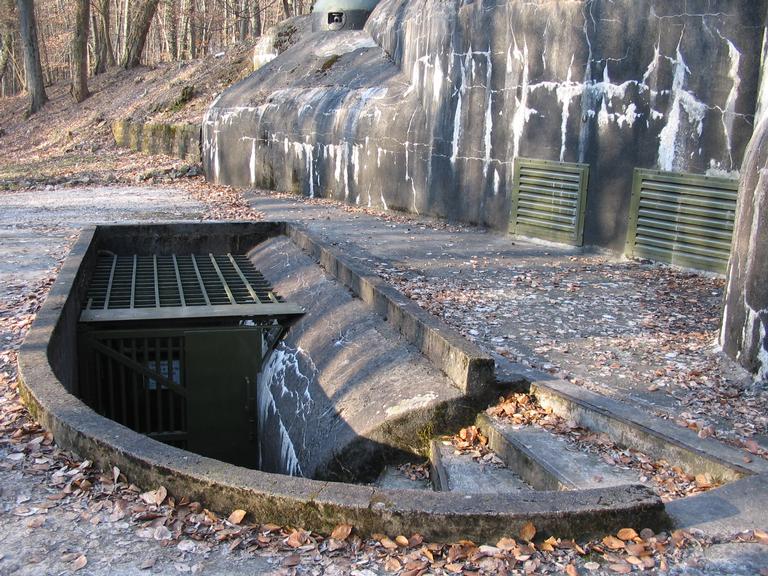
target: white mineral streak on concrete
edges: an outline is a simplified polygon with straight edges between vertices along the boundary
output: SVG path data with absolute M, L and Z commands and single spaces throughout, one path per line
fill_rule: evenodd
M 486 108 L 484 122 L 485 129 L 484 142 L 484 151 L 485 149 L 483 168 L 483 177 L 486 179 L 491 160 L 492 136 L 493 123 L 492 112 L 493 99 L 492 80 L 492 56 L 490 46 L 488 51 L 484 53 L 486 57 Z M 525 50 L 527 54 L 527 44 Z
M 306 170 L 309 183 L 310 198 L 314 198 L 314 147 L 311 143 L 305 142 L 294 142 L 293 144 L 294 152 L 299 156 L 304 156 Z
M 684 168 L 682 153 L 678 154 L 678 142 L 685 136 L 684 131 L 686 124 L 683 117 L 683 111 L 687 117 L 687 124 L 693 127 L 696 134 L 700 137 L 703 127 L 703 122 L 706 112 L 706 106 L 697 100 L 693 94 L 684 89 L 686 74 L 691 72 L 686 65 L 678 43 L 675 60 L 670 60 L 674 67 L 673 85 L 671 90 L 672 100 L 667 116 L 667 122 L 659 134 L 658 165 L 660 169 L 668 171 Z
M 729 157 L 730 169 L 734 168 L 732 149 L 733 127 L 736 114 L 735 109 L 741 81 L 739 74 L 739 70 L 741 54 L 731 41 L 721 36 L 728 45 L 730 64 L 728 75 L 732 82 L 731 88 L 727 97 L 724 108 L 722 112 L 722 121 L 726 142 L 727 152 Z
M 452 164 L 455 164 L 459 151 L 461 135 L 462 135 L 462 115 L 463 95 L 467 89 L 467 68 L 471 65 L 472 57 L 472 50 L 470 45 L 460 64 L 460 71 L 461 75 L 460 84 L 457 91 L 457 103 L 454 118 L 454 126 L 452 144 L 452 155 L 450 160 Z M 453 54 L 451 60 L 455 57 L 461 55 Z
M 430 392 L 418 395 L 414 397 L 404 400 L 393 406 L 388 407 L 384 410 L 388 418 L 393 417 L 410 412 L 410 411 L 417 410 L 428 405 L 433 401 L 437 399 L 438 395 L 433 392 Z
M 335 154 L 335 169 L 334 173 L 336 182 L 339 183 L 341 182 L 341 171 L 343 159 L 343 149 L 339 143 L 338 148 L 332 145 L 331 150 L 331 155 L 333 158 Z
M 433 101 L 436 105 L 440 103 L 441 94 L 444 77 L 441 65 L 441 61 L 439 55 L 436 55 L 432 79 Z
M 768 111 L 768 63 L 766 59 L 768 47 L 768 26 L 763 31 L 763 41 L 761 53 L 761 65 L 760 84 L 757 97 L 757 103 L 754 124 L 756 127 L 762 120 Z
M 572 55 L 566 77 L 565 83 L 557 86 L 556 91 L 557 100 L 562 105 L 561 118 L 561 145 L 559 158 L 561 162 L 564 161 L 566 149 L 567 126 L 569 115 L 570 104 L 573 98 L 582 94 L 585 85 L 572 82 L 572 69 L 575 55 Z
M 359 182 L 360 157 L 359 153 L 360 149 L 360 145 L 352 145 L 352 160 L 353 170 L 353 180 L 356 186 Z
M 350 162 L 349 146 L 348 142 L 344 141 L 343 144 L 343 153 L 344 159 L 343 163 L 344 171 L 344 181 L 345 193 L 344 195 L 345 201 L 348 201 L 350 193 L 349 180 L 350 180 L 349 173 L 349 160 Z
M 388 210 L 388 207 L 385 199 L 383 194 L 383 190 L 381 191 L 380 192 L 380 197 L 381 203 L 384 209 L 384 210 Z
M 305 356 L 309 364 L 313 366 L 311 359 L 300 349 L 291 349 L 282 341 L 270 355 L 265 364 L 259 383 L 257 398 L 259 415 L 258 424 L 260 438 L 277 438 L 281 466 L 284 473 L 300 477 L 302 473 L 294 443 L 289 434 L 277 405 L 277 400 L 281 400 L 281 407 L 291 406 L 296 411 L 289 416 L 306 421 L 314 403 L 311 396 L 310 387 L 314 376 L 302 373 L 300 365 L 300 356 Z M 263 428 L 268 421 L 270 413 L 275 415 L 278 425 L 278 430 L 267 430 Z M 306 434 L 306 425 L 295 429 L 303 429 L 302 433 Z M 290 388 L 286 378 L 290 376 L 290 385 L 294 389 Z M 306 438 L 302 436 L 302 444 Z
M 521 95 L 519 99 L 515 96 L 515 109 L 512 119 L 513 153 L 512 157 L 516 158 L 519 152 L 520 142 L 525 125 L 531 115 L 534 111 L 527 108 L 528 95 L 529 91 L 529 80 L 528 51 L 527 42 L 525 40 L 522 53 L 519 48 L 513 32 L 513 58 L 522 64 Z
M 498 195 L 499 190 L 500 186 L 500 176 L 498 170 L 499 169 L 494 169 L 494 175 L 493 186 L 494 196 Z
M 256 139 L 254 138 L 251 142 L 251 154 L 249 163 L 250 175 L 250 182 L 251 186 L 255 185 L 256 179 Z

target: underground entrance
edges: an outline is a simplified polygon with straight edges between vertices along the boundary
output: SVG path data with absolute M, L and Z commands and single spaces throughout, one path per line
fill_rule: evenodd
M 261 222 L 99 227 L 82 233 L 21 350 L 20 365 L 24 395 L 34 416 L 55 435 L 57 442 L 106 467 L 116 465 L 141 487 L 166 486 L 171 493 L 193 497 L 224 513 L 240 507 L 261 520 L 328 531 L 341 521 L 354 525 L 361 534 L 418 532 L 435 539 L 471 538 L 483 541 L 514 533 L 531 520 L 542 535 L 583 536 L 628 526 L 659 528 L 688 518 L 705 503 L 718 514 L 729 514 L 705 501 L 765 473 L 762 462 L 744 463 L 738 452 L 665 422 L 645 420 L 633 411 L 564 382 L 494 359 L 414 304 L 366 268 L 294 224 Z M 569 450 L 535 429 L 523 429 L 481 411 L 490 400 L 520 389 L 540 409 L 684 468 L 731 484 L 666 506 L 650 488 L 624 474 L 589 473 L 590 460 L 560 459 Z M 508 466 L 476 468 L 439 437 L 474 424 Z M 433 486 L 390 481 L 393 463 L 430 455 Z M 209 302 L 193 305 L 192 291 L 204 286 Z M 188 406 L 193 389 L 201 394 L 198 408 Z M 214 284 L 227 302 L 213 302 Z M 193 435 L 192 417 L 205 422 Z M 210 305 L 230 310 L 212 314 Z M 246 379 L 256 378 L 250 393 Z M 256 294 L 257 304 L 242 277 Z
M 120 255 L 107 251 L 99 252 L 78 326 L 78 396 L 98 413 L 154 439 L 222 461 L 253 468 L 258 468 L 257 407 L 257 384 L 262 365 L 289 324 L 304 311 L 299 307 L 282 301 L 244 254 Z

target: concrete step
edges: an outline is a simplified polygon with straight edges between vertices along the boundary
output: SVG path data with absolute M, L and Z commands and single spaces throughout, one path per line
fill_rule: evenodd
M 373 485 L 385 489 L 407 489 L 432 490 L 432 486 L 428 478 L 422 480 L 412 478 L 407 475 L 396 465 L 392 464 L 387 464 Z
M 642 483 L 638 473 L 609 464 L 594 454 L 577 450 L 563 438 L 543 428 L 535 426 L 519 426 L 508 423 L 483 413 L 478 417 L 477 425 L 488 438 L 490 448 L 529 484 L 536 490 L 574 490 Z
M 466 493 L 470 494 L 531 491 L 531 487 L 524 482 L 517 474 L 507 467 L 500 467 L 490 463 L 474 461 L 469 454 L 457 454 L 452 446 L 443 444 L 441 440 L 431 440 L 431 446 L 432 480 L 435 490 Z

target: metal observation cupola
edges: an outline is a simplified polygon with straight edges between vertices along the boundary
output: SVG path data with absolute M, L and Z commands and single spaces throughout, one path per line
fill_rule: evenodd
M 369 16 L 380 0 L 317 0 L 313 7 L 312 14 L 312 31 L 362 30 Z

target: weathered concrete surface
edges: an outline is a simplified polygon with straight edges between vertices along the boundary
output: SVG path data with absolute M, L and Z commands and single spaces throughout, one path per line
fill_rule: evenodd
M 428 439 L 439 430 L 471 417 L 472 405 L 447 378 L 364 302 L 354 297 L 341 283 L 329 276 L 287 237 L 282 236 L 260 243 L 249 252 L 249 257 L 281 296 L 305 309 L 306 313 L 294 324 L 265 365 L 257 394 L 259 405 L 259 435 L 262 455 L 261 470 L 315 478 L 374 479 L 386 459 L 400 451 L 425 453 Z
M 193 124 L 168 124 L 136 122 L 126 119 L 113 121 L 112 128 L 113 136 L 117 145 L 150 154 L 162 154 L 194 162 L 200 162 L 200 126 Z
M 746 153 L 740 182 L 731 259 L 729 263 L 727 286 L 720 339 L 723 350 L 755 375 L 755 379 L 764 385 L 768 384 L 768 182 L 766 178 L 768 166 L 768 120 L 763 119 L 757 127 Z
M 468 395 L 480 398 L 489 397 L 495 384 L 494 361 L 491 356 L 415 304 L 396 289 L 381 279 L 374 271 L 327 245 L 323 245 L 318 239 L 296 224 L 286 223 L 286 234 L 336 278 L 342 282 L 358 297 L 374 309 L 450 378 L 459 390 Z
M 607 464 L 596 455 L 567 448 L 565 439 L 537 426 L 518 426 L 503 422 L 482 412 L 477 418 L 477 426 L 488 438 L 488 446 L 511 468 L 517 471 L 526 482 L 538 490 L 569 490 L 642 483 L 637 473 Z
M 468 454 L 456 453 L 452 445 L 444 445 L 440 440 L 433 440 L 430 445 L 431 477 L 436 490 L 473 494 L 512 494 L 524 491 L 532 491 L 531 487 L 524 482 L 516 472 L 509 468 L 496 466 L 490 463 L 475 460 Z
M 757 98 L 765 2 L 694 2 L 658 0 L 597 0 L 529 2 L 521 0 L 490 0 L 482 2 L 385 0 L 374 10 L 364 32 L 319 33 L 305 36 L 295 46 L 222 95 L 210 108 L 203 127 L 203 160 L 210 180 L 241 186 L 258 186 L 457 219 L 506 229 L 513 162 L 517 156 L 590 163 L 585 243 L 623 249 L 633 167 L 715 174 L 736 174 L 750 135 Z

